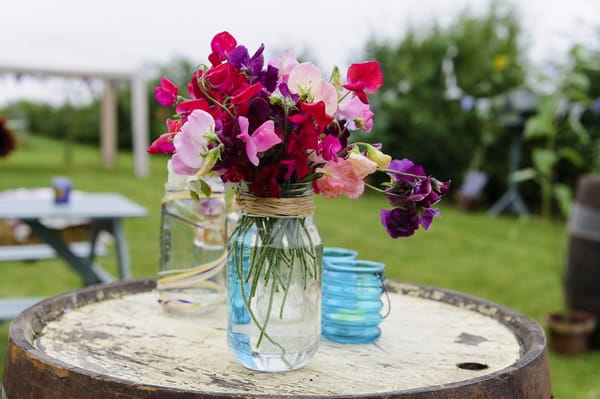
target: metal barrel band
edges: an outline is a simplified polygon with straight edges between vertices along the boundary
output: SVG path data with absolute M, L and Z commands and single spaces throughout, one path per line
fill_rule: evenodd
M 600 241 L 600 210 L 589 207 L 575 202 L 573 205 L 569 223 L 569 230 L 572 235 L 594 241 Z

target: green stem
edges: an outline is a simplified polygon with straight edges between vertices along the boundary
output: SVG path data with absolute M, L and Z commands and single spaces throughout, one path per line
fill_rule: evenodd
M 199 87 L 202 92 L 202 94 L 206 97 L 214 104 L 222 109 L 234 120 L 235 116 L 224 104 L 222 104 L 210 95 L 205 87 L 205 79 L 201 78 L 200 77 Z

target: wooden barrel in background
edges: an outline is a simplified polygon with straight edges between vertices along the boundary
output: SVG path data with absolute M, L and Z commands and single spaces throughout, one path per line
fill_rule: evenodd
M 513 310 L 467 295 L 437 288 L 398 282 L 385 282 L 391 305 L 390 315 L 381 324 L 382 336 L 372 344 L 342 344 L 323 339 L 318 353 L 305 368 L 287 373 L 259 373 L 243 368 L 228 351 L 226 341 L 226 310 L 224 305 L 211 314 L 198 317 L 178 317 L 162 312 L 152 291 L 154 283 L 148 279 L 88 287 L 45 300 L 22 312 L 11 324 L 3 383 L 7 399 L 117 399 L 280 398 L 313 398 L 488 399 L 551 399 L 551 393 L 545 335 L 538 324 Z
M 600 176 L 589 175 L 581 178 L 578 182 L 576 197 L 569 220 L 569 239 L 567 265 L 565 275 L 565 287 L 567 304 L 571 309 L 582 310 L 592 313 L 600 320 Z M 600 348 L 600 325 L 592 335 L 590 346 L 596 349 Z

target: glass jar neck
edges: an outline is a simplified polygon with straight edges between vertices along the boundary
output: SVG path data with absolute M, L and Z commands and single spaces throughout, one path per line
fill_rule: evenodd
M 283 198 L 308 197 L 313 195 L 312 182 L 307 182 L 303 183 L 287 183 L 280 186 L 280 197 Z M 257 197 L 272 197 L 269 192 L 264 195 L 258 195 L 249 190 L 252 183 L 246 182 L 241 182 L 239 186 L 239 193 L 243 195 Z

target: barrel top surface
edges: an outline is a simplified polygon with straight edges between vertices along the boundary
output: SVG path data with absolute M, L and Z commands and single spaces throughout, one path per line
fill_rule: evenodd
M 88 292 L 87 303 L 80 306 L 76 297 L 70 306 L 64 300 L 48 320 L 28 324 L 22 313 L 16 321 L 22 328 L 11 328 L 11 335 L 18 330 L 31 345 L 28 352 L 48 363 L 60 365 L 68 373 L 81 373 L 136 385 L 228 396 L 259 394 L 268 395 L 329 396 L 368 395 L 417 390 L 485 379 L 515 366 L 532 348 L 525 347 L 524 341 L 531 341 L 531 333 L 542 335 L 537 350 L 541 353 L 545 348 L 545 341 L 538 325 L 517 313 L 485 301 L 451 292 L 407 283 L 387 282 L 392 311 L 381 324 L 382 336 L 372 344 L 342 344 L 322 339 L 320 349 L 307 366 L 297 371 L 285 373 L 259 373 L 243 368 L 228 351 L 226 340 L 226 309 L 224 305 L 210 314 L 195 316 L 178 316 L 164 313 L 158 305 L 154 293 L 149 288 L 133 293 L 122 293 L 114 298 L 107 294 L 111 285 Z M 50 312 L 52 298 L 37 311 Z M 37 305 L 24 312 L 34 313 Z

